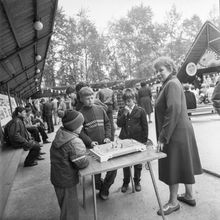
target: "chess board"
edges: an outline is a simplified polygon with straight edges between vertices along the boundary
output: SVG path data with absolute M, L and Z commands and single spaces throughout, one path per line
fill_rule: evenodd
M 132 139 L 127 139 L 121 140 L 119 139 L 114 142 L 109 143 L 95 146 L 95 148 L 91 149 L 90 150 L 90 154 L 94 157 L 100 162 L 108 161 L 108 160 L 112 158 L 121 156 L 140 151 L 145 151 L 147 146 L 146 145 Z

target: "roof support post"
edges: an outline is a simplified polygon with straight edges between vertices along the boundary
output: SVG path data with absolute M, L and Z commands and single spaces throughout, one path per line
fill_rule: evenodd
M 7 93 L 10 107 L 11 114 L 12 116 L 12 111 L 13 113 L 12 108 L 12 107 L 10 95 L 10 90 L 8 84 L 7 85 Z

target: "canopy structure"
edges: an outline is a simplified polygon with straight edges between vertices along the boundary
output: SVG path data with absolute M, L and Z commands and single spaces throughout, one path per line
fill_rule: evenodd
M 185 83 L 189 82 L 193 82 L 196 76 L 201 76 L 201 74 L 206 73 L 212 71 L 214 72 L 219 70 L 220 63 L 219 63 L 220 51 L 220 30 L 217 29 L 211 22 L 207 21 L 208 22 L 205 22 L 194 41 L 191 47 L 186 55 L 185 59 L 177 75 L 181 82 Z M 195 75 L 193 76 L 189 76 L 186 72 L 186 68 L 187 64 L 192 62 L 197 65 L 197 71 Z M 219 66 L 214 65 L 215 67 L 211 66 L 214 61 L 215 65 L 218 62 Z
M 58 0 L 0 0 L 0 93 L 4 93 L 9 92 L 10 94 L 24 99 L 29 97 L 33 94 L 40 90 L 40 87 L 48 49 L 53 29 Z

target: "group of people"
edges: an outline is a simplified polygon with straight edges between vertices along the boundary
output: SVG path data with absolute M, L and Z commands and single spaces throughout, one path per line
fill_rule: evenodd
M 159 179 L 169 186 L 169 198 L 167 203 L 163 207 L 163 211 L 165 215 L 169 214 L 180 209 L 179 201 L 191 206 L 196 205 L 192 187 L 195 182 L 194 175 L 202 174 L 202 169 L 198 152 L 197 145 L 192 125 L 187 114 L 187 110 L 186 101 L 182 85 L 175 75 L 176 71 L 174 63 L 170 58 L 164 57 L 160 57 L 154 63 L 155 69 L 162 82 L 162 86 L 155 102 L 155 119 L 157 139 L 157 150 L 166 153 L 167 157 L 159 160 Z M 89 166 L 89 164 L 86 152 L 86 148 L 96 148 L 97 145 L 107 143 L 114 140 L 113 129 L 108 116 L 108 105 L 104 103 L 107 99 L 101 96 L 107 96 L 112 98 L 112 94 L 109 90 L 104 90 L 104 94 L 97 96 L 99 98 L 94 98 L 94 93 L 92 89 L 85 84 L 76 90 L 72 89 L 67 90 L 68 95 L 72 100 L 72 106 L 78 106 L 76 110 L 65 110 L 59 109 L 58 114 L 62 119 L 63 126 L 58 131 L 50 149 L 51 167 L 51 181 L 54 186 L 61 210 L 61 215 L 60 219 L 78 219 L 79 215 L 76 185 L 78 182 L 77 170 Z M 148 125 L 147 114 L 144 108 L 136 102 L 136 96 L 133 90 L 128 88 L 123 91 L 122 98 L 125 105 L 118 110 L 117 121 L 117 126 L 121 129 L 119 138 L 123 139 L 132 138 L 142 143 L 146 143 L 148 139 Z M 108 199 L 110 186 L 113 184 L 117 173 L 117 169 L 107 172 L 103 180 L 100 174 L 95 175 L 95 188 L 99 191 L 99 195 L 102 200 Z M 138 164 L 134 166 L 134 182 L 136 191 L 141 191 L 141 186 L 140 182 L 141 176 L 142 164 Z M 131 174 L 129 168 L 123 168 L 124 177 L 121 192 L 125 193 L 128 189 Z M 178 194 L 178 188 L 180 183 L 185 185 L 185 194 Z M 142 98 L 140 91 L 140 104 L 147 98 Z M 156 214 L 162 215 L 161 209 Z
M 111 89 L 103 87 L 94 98 L 94 90 L 84 83 L 79 83 L 75 88 L 71 87 L 67 88 L 66 93 L 71 101 L 71 105 L 67 107 L 65 103 L 61 100 L 57 109 L 57 115 L 62 119 L 62 125 L 58 130 L 50 148 L 51 174 L 51 181 L 55 189 L 56 194 L 61 211 L 60 219 L 64 220 L 73 219 L 79 219 L 79 212 L 77 191 L 78 177 L 78 170 L 89 166 L 89 162 L 86 149 L 91 148 L 97 148 L 98 145 L 114 141 L 115 131 L 113 117 L 113 113 L 115 98 L 114 94 Z M 155 120 L 157 140 L 157 150 L 166 153 L 167 157 L 159 160 L 159 179 L 169 187 L 169 198 L 167 203 L 163 207 L 163 211 L 165 215 L 169 214 L 180 209 L 178 201 L 183 202 L 191 206 L 196 205 L 192 187 L 195 182 L 194 175 L 202 174 L 202 169 L 198 152 L 197 145 L 192 125 L 187 114 L 187 110 L 186 101 L 183 88 L 180 82 L 175 75 L 176 69 L 172 59 L 165 57 L 161 57 L 154 61 L 154 67 L 161 80 L 162 86 L 155 101 Z M 149 134 L 148 125 L 151 121 L 150 115 L 153 110 L 151 100 L 151 90 L 147 88 L 146 83 L 141 83 L 142 87 L 137 94 L 130 88 L 124 89 L 122 96 L 123 104 L 118 110 L 116 125 L 121 129 L 118 138 L 123 139 L 131 138 L 143 143 L 147 143 Z M 14 113 L 13 121 L 8 130 L 8 134 L 10 142 L 17 147 L 23 147 L 30 151 L 25 161 L 25 166 L 34 165 L 41 153 L 41 146 L 37 138 L 35 133 L 32 133 L 32 139 L 27 131 L 29 127 L 25 126 L 24 119 L 29 110 L 22 107 L 17 107 Z M 95 175 L 95 186 L 99 193 L 99 197 L 103 200 L 108 199 L 110 188 L 114 181 L 117 174 L 117 170 L 112 170 L 107 172 L 104 178 L 99 174 Z M 141 186 L 140 182 L 141 178 L 142 164 L 138 164 L 134 166 L 134 177 L 135 189 L 137 192 L 141 191 Z M 128 189 L 131 175 L 129 167 L 125 167 L 123 171 L 124 178 L 120 192 L 125 193 Z M 181 195 L 177 193 L 180 182 L 185 185 L 185 193 Z M 35 126 L 42 135 L 44 143 L 48 138 L 42 133 L 41 125 L 37 123 Z M 162 215 L 161 209 L 156 214 Z

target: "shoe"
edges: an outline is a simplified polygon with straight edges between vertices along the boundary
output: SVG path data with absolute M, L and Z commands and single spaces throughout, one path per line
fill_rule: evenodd
M 38 165 L 38 164 L 35 160 L 34 162 L 26 164 L 24 164 L 24 167 L 30 167 Z
M 169 204 L 167 204 L 167 206 L 166 204 L 164 208 L 163 206 L 163 209 L 164 215 L 167 215 L 171 214 L 171 213 L 176 211 L 180 209 L 180 205 L 178 204 L 175 206 L 173 206 Z M 158 215 L 162 215 L 162 214 L 161 210 L 158 210 L 157 213 Z
M 97 190 L 101 190 L 103 183 L 104 180 L 101 178 L 99 182 L 98 180 L 95 184 L 96 191 Z
M 44 158 L 40 156 L 39 156 L 35 159 L 38 160 L 44 160 L 46 158 Z
M 42 142 L 44 143 L 42 144 L 52 143 L 50 141 L 46 140 Z
M 141 187 L 140 183 L 135 183 L 135 191 L 140 192 L 141 191 Z
M 109 198 L 108 195 L 109 197 L 109 192 L 108 188 L 103 185 L 105 184 L 102 184 L 102 187 L 99 193 L 99 197 L 103 200 L 107 200 Z
M 40 152 L 39 155 L 45 155 L 47 153 L 43 152 Z
M 128 190 L 128 184 L 124 183 L 123 184 L 121 188 L 121 192 L 124 193 Z
M 179 195 L 177 196 L 177 200 L 179 200 L 179 201 L 184 203 L 190 206 L 196 206 L 196 202 L 195 199 L 187 199 L 186 200 L 185 195 Z
M 102 200 L 108 200 L 109 196 L 108 198 L 108 195 L 102 194 L 100 191 L 99 196 Z

